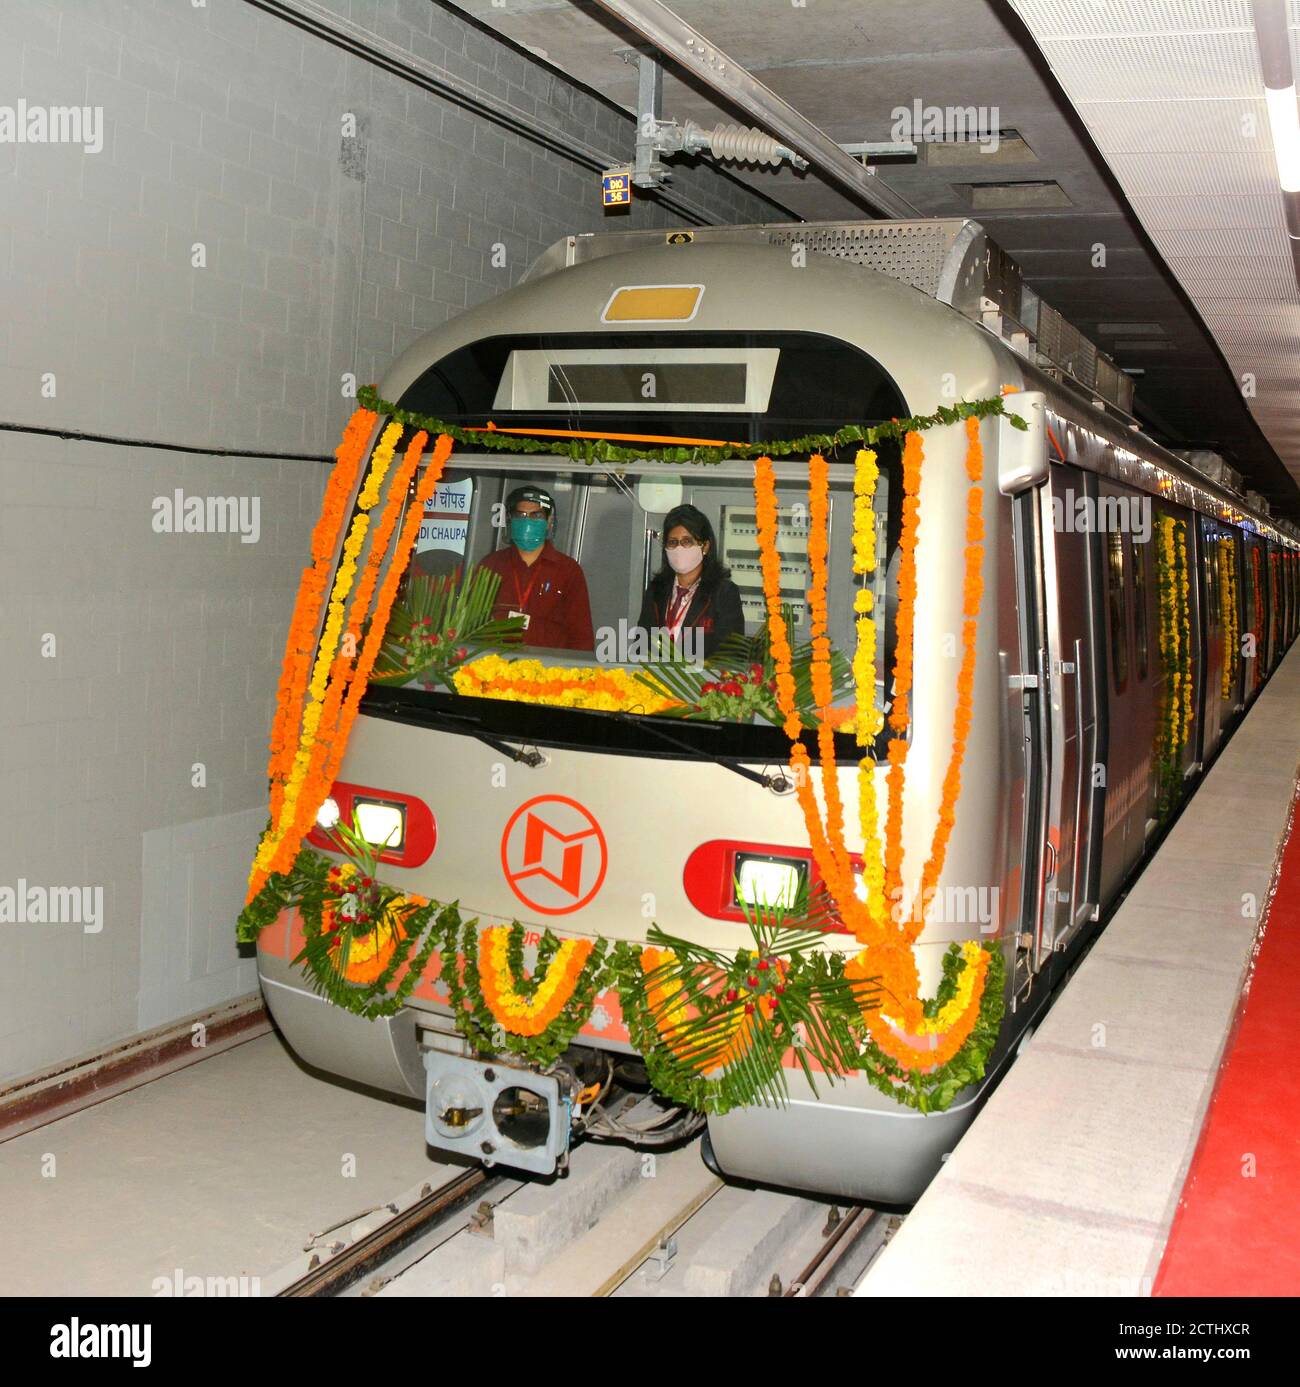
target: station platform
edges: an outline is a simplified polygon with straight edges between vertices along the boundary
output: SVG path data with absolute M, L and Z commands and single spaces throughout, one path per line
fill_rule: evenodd
M 1282 662 L 1152 860 L 968 1132 L 857 1290 L 857 1295 L 1294 1295 L 1300 1292 L 1300 1081 L 1287 1051 L 1300 967 L 1300 834 L 1291 834 L 1300 758 L 1300 652 L 1297 645 Z

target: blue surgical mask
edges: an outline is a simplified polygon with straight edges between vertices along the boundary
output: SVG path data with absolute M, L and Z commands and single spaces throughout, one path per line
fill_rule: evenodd
M 511 517 L 510 532 L 512 541 L 518 549 L 524 552 L 531 552 L 541 547 L 547 538 L 548 522 L 545 516 L 537 515 Z

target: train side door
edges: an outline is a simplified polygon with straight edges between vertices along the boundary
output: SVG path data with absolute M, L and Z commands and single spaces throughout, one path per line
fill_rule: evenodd
M 1099 800 L 1094 791 L 1094 767 L 1098 762 L 1098 725 L 1092 631 L 1095 624 L 1093 559 L 1090 518 L 1095 512 L 1095 479 L 1072 465 L 1053 462 L 1048 484 L 1040 493 L 1043 523 L 1047 693 L 1053 752 L 1048 779 L 1048 808 L 1045 853 L 1043 923 L 1037 950 L 1039 966 L 1054 949 L 1062 948 L 1078 926 L 1091 919 L 1096 902 L 1091 872 L 1094 816 Z

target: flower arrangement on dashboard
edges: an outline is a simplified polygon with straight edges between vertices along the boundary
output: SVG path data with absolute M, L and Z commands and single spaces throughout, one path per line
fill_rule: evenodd
M 382 646 L 373 679 L 376 683 L 402 685 L 418 682 L 431 689 L 441 686 L 451 692 L 458 692 L 453 676 L 458 667 L 481 655 L 486 648 L 517 643 L 525 625 L 520 617 L 494 619 L 492 615 L 500 585 L 500 576 L 480 566 L 461 576 L 454 574 L 438 576 L 415 574 L 407 584 L 403 598 L 390 614 L 382 633 Z
M 764 622 L 753 635 L 731 634 L 698 666 L 670 651 L 667 657 L 640 668 L 635 675 L 649 690 L 673 702 L 662 710 L 665 716 L 716 721 L 750 722 L 757 717 L 781 727 L 785 721 L 769 624 Z M 852 690 L 852 669 L 844 655 L 829 647 L 830 699 L 820 703 L 813 685 L 814 645 L 809 641 L 791 650 L 788 694 L 801 727 L 842 729 L 855 717 L 855 708 L 837 703 Z M 788 634 L 795 624 L 793 609 L 781 606 L 781 637 L 788 645 Z
M 455 669 L 451 679 L 457 692 L 469 696 L 611 712 L 659 713 L 675 706 L 676 700 L 657 693 L 632 674 L 617 668 L 549 666 L 536 659 L 510 660 L 495 654 L 489 654 Z

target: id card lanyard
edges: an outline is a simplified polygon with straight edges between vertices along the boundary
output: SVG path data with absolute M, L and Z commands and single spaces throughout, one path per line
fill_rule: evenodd
M 509 612 L 509 617 L 522 617 L 524 621 L 524 630 L 528 628 L 531 618 L 526 609 L 539 575 L 536 564 L 535 564 L 526 588 L 521 591 L 518 574 L 513 574 L 517 601 L 517 609 Z

